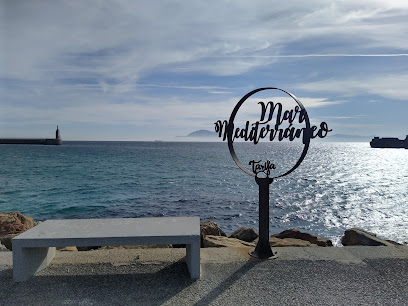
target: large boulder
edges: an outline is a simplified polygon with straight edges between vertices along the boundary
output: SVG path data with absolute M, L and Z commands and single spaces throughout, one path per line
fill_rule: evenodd
M 293 238 L 285 238 L 283 239 L 272 236 L 269 239 L 269 243 L 271 247 L 316 247 L 319 245 L 311 243 L 309 241 Z M 257 239 L 252 243 L 257 244 L 259 239 Z
M 259 236 L 257 231 L 253 228 L 242 227 L 236 230 L 227 237 L 231 238 L 235 238 L 243 241 L 250 242 L 254 241 Z
M 205 248 L 214 247 L 233 247 L 237 248 L 242 247 L 255 247 L 254 243 L 247 242 L 234 238 L 229 238 L 224 236 L 220 236 L 206 235 L 203 239 L 203 246 L 201 246 Z
M 200 231 L 201 247 L 205 247 L 203 245 L 203 238 L 208 235 L 217 236 L 225 236 L 226 238 L 226 235 L 222 229 L 213 221 L 207 221 L 203 222 L 200 222 Z
M 11 234 L 19 234 L 27 230 L 33 228 L 34 224 L 33 218 L 24 215 L 19 212 L 7 212 L 5 213 L 0 213 L 0 236 Z
M 295 239 L 307 241 L 313 244 L 324 247 L 331 246 L 333 246 L 332 241 L 328 239 L 324 238 L 320 238 L 316 236 L 312 235 L 308 233 L 302 232 L 296 229 L 291 229 L 280 232 L 282 233 L 272 235 L 271 237 L 274 237 L 282 239 L 293 238 Z
M 12 246 L 11 239 L 27 230 L 31 229 L 34 225 L 33 218 L 24 215 L 19 212 L 7 212 L 5 213 L 0 213 L 0 240 L 2 244 L 6 246 L 7 249 L 12 250 Z
M 285 239 L 278 238 L 271 236 L 269 239 L 270 246 L 273 247 L 317 247 L 318 245 L 305 240 L 293 238 L 283 238 Z
M 364 246 L 392 246 L 398 244 L 395 242 L 381 239 L 376 236 L 376 234 L 360 229 L 356 228 L 352 228 L 345 231 L 344 235 L 341 239 L 342 244 L 345 246 L 361 245 Z

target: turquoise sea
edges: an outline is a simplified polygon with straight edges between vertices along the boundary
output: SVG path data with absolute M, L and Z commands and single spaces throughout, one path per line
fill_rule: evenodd
M 20 211 L 36 220 L 74 218 L 183 216 L 198 216 L 203 220 L 214 220 L 228 233 L 241 226 L 258 226 L 258 187 L 253 178 L 239 169 L 230 156 L 226 143 L 174 142 L 74 142 L 64 141 L 62 146 L 0 145 L 0 211 Z M 290 228 L 295 228 L 332 239 L 337 244 L 345 229 L 359 227 L 389 239 L 404 243 L 408 243 L 408 149 L 371 149 L 368 143 L 336 143 L 314 142 L 311 146 L 305 159 L 298 169 L 286 176 L 275 180 L 270 186 L 270 234 Z M 255 149 L 244 143 L 236 143 L 239 159 L 258 159 L 259 155 L 268 154 L 277 167 L 278 172 L 294 163 L 299 155 L 299 144 L 289 143 L 263 144 Z

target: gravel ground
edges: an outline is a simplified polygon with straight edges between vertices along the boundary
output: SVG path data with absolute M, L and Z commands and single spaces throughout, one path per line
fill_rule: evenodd
M 185 249 L 151 249 L 135 250 L 118 249 L 81 252 L 58 252 L 51 265 L 26 282 L 14 283 L 12 279 L 12 259 L 10 251 L 0 251 L 0 305 L 276 305 L 407 305 L 408 297 L 408 247 L 348 247 L 344 248 L 278 248 L 279 259 L 260 261 L 252 259 L 247 255 L 249 249 L 202 249 L 201 260 L 202 271 L 200 280 L 191 280 L 184 260 Z

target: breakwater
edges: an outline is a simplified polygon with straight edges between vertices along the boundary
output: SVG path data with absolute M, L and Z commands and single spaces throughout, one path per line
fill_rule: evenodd
M 0 144 L 20 144 L 46 145 L 60 145 L 62 144 L 62 140 L 60 139 L 15 139 L 9 138 L 11 139 L 4 138 L 6 139 L 0 139 Z
M 51 139 L 47 138 L 39 138 L 41 139 L 33 138 L 1 138 L 0 140 L 0 144 L 13 144 L 34 145 L 61 145 L 62 143 L 62 139 L 57 125 L 56 136 L 57 137 Z

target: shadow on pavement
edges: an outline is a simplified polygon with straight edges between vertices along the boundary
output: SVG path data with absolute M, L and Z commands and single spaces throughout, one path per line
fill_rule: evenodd
M 180 291 L 194 283 L 191 279 L 187 268 L 184 262 L 178 262 L 171 264 L 153 264 L 148 265 L 134 264 L 130 267 L 126 266 L 113 267 L 105 264 L 69 265 L 64 267 L 65 271 L 60 267 L 56 268 L 48 267 L 47 276 L 43 271 L 25 282 L 17 283 L 13 282 L 11 269 L 0 271 L 0 304 L 7 305 L 15 304 L 22 305 L 52 305 L 63 304 L 86 305 L 110 305 L 125 304 L 148 305 L 160 305 L 164 303 Z M 72 269 L 76 269 L 83 274 L 79 275 Z M 156 267 L 152 273 L 152 266 Z M 92 271 L 99 274 L 92 275 Z M 71 270 L 67 275 L 67 269 Z
M 195 304 L 196 306 L 207 305 L 211 304 L 218 297 L 224 292 L 228 290 L 248 272 L 262 261 L 256 260 L 250 260 L 232 274 L 226 279 L 219 284 L 219 285 L 209 292 Z

